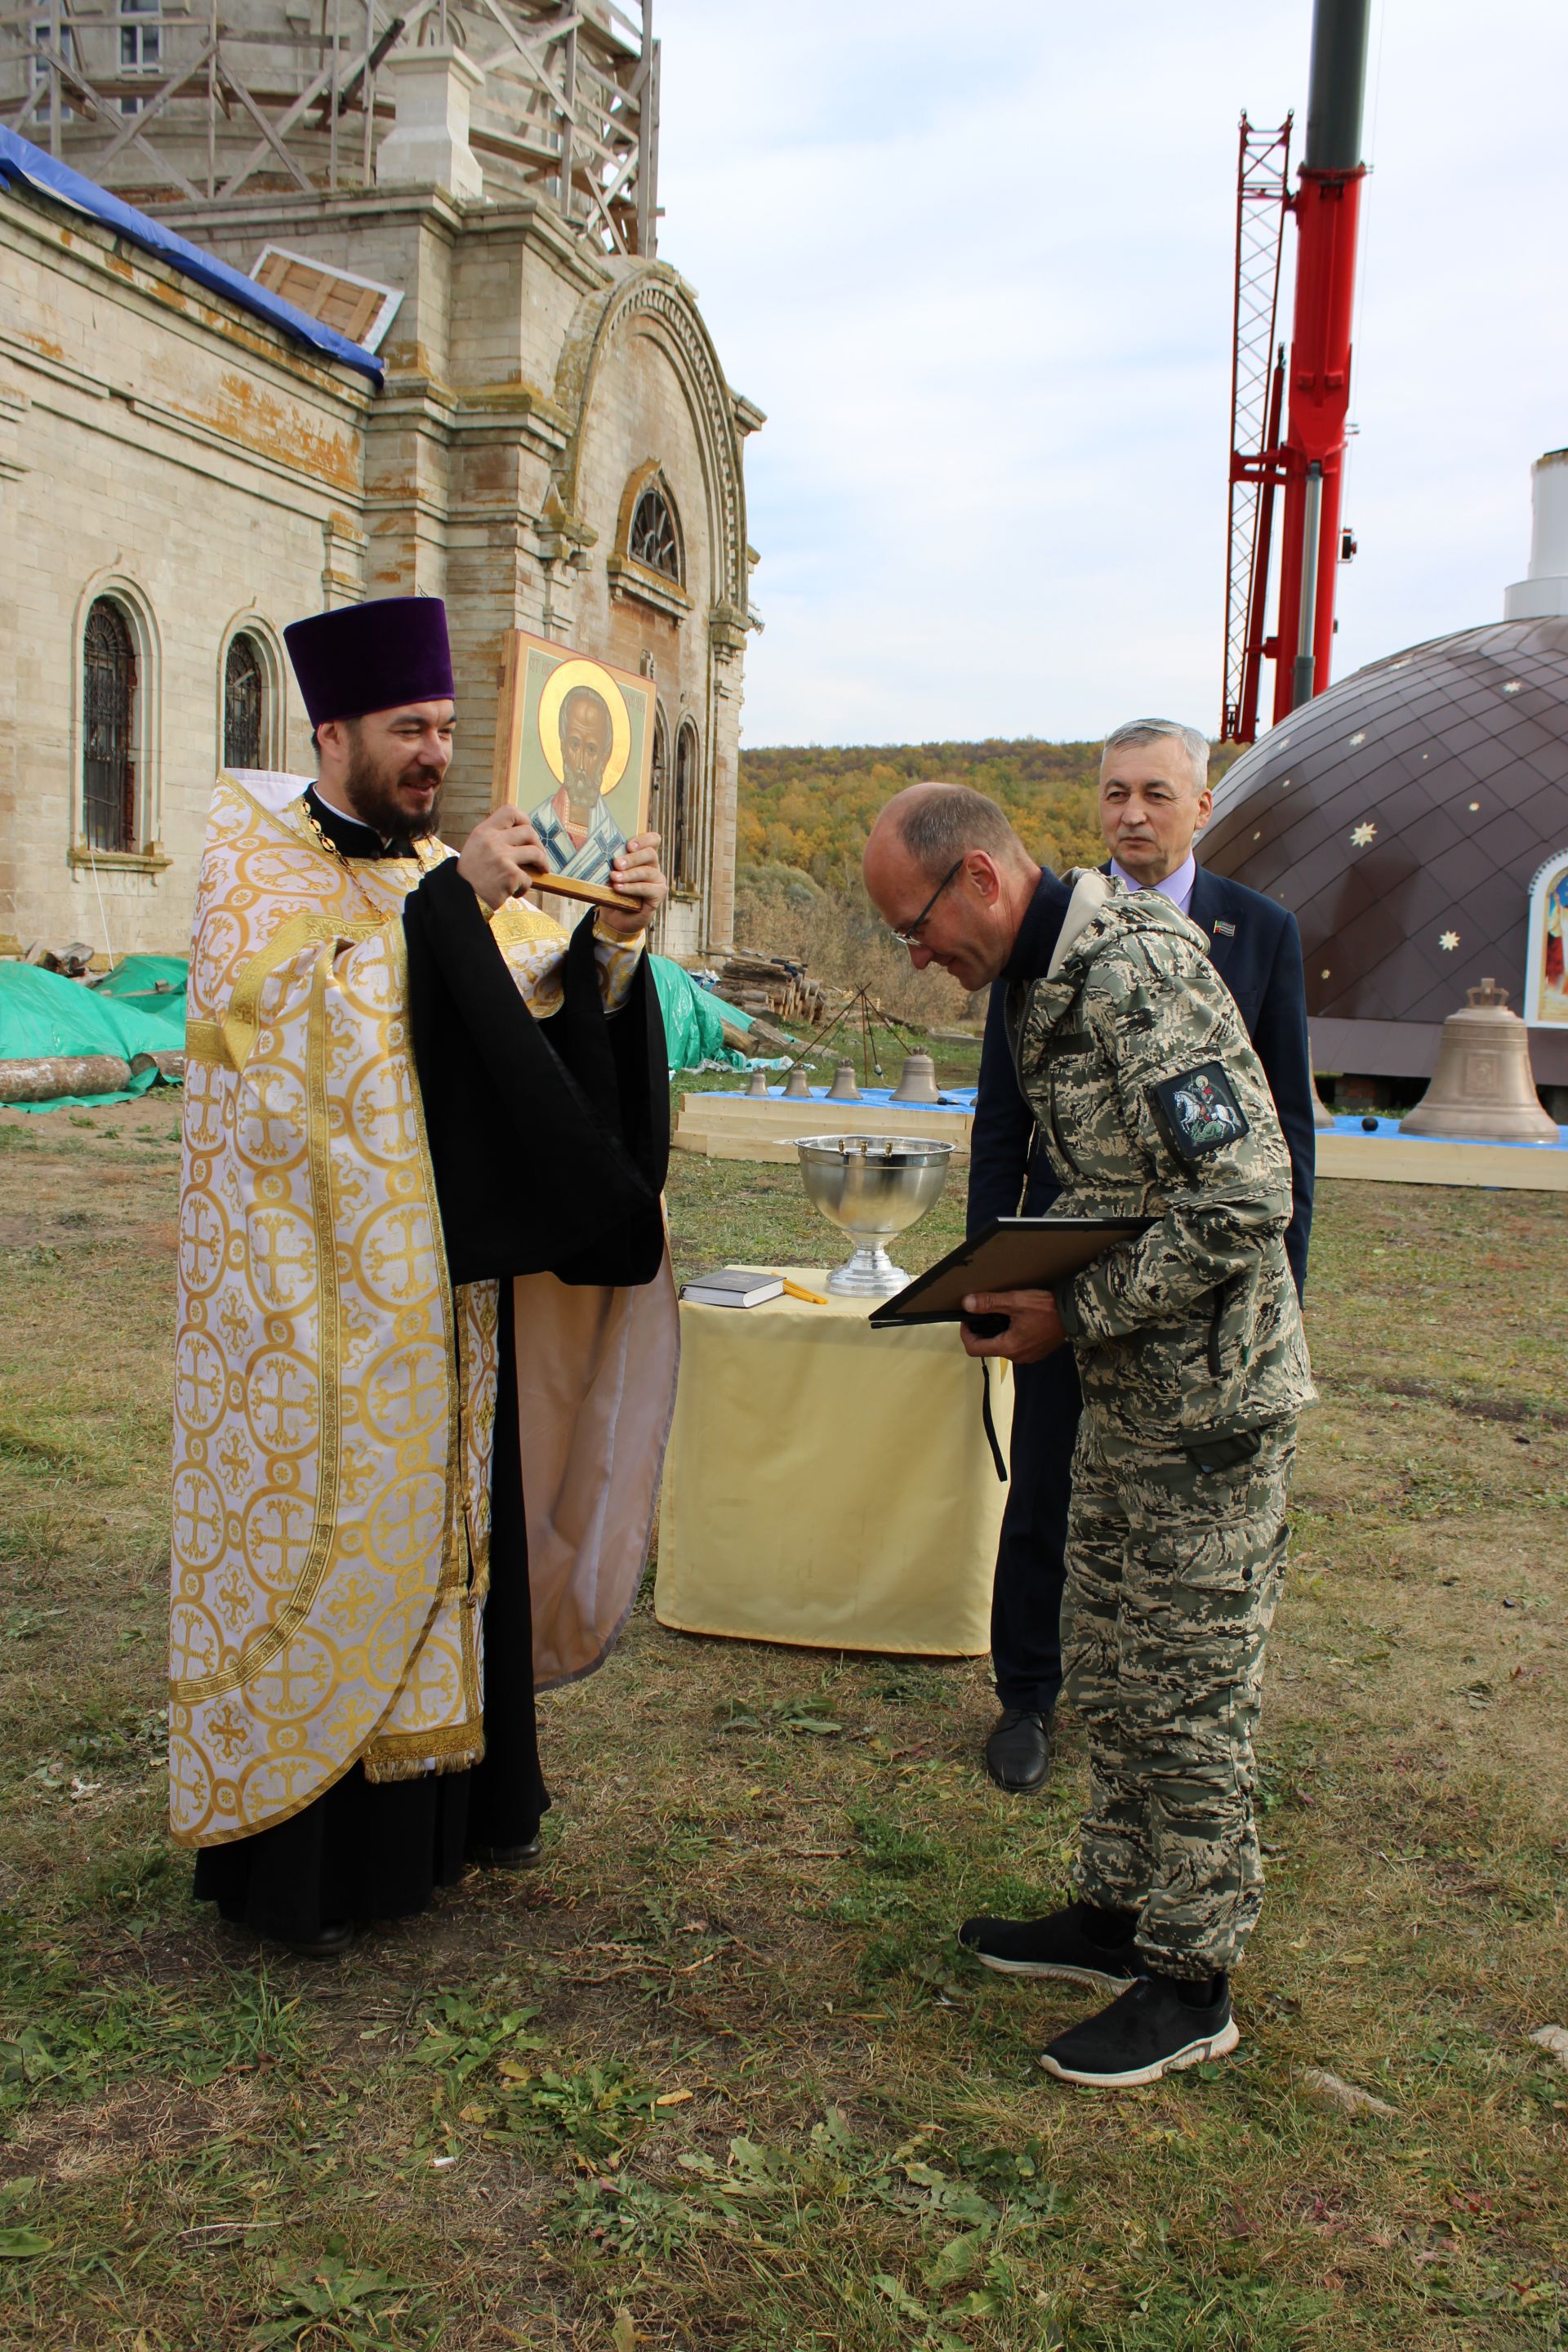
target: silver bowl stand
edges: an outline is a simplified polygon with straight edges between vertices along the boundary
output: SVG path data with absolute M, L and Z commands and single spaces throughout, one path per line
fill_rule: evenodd
M 955 1145 L 923 1138 L 854 1134 L 800 1138 L 796 1146 L 807 1196 L 828 1221 L 856 1239 L 857 1245 L 848 1261 L 827 1275 L 827 1288 L 835 1294 L 869 1297 L 888 1297 L 905 1286 L 910 1277 L 889 1260 L 886 1240 L 911 1227 L 933 1206 L 942 1191 Z

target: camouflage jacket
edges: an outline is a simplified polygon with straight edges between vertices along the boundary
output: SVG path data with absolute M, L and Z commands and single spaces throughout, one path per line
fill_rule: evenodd
M 1063 1190 L 1053 1214 L 1152 1216 L 1157 1223 L 1058 1288 L 1058 1309 L 1074 1343 L 1087 1402 L 1106 1411 L 1129 1437 L 1163 1443 L 1234 1435 L 1293 1414 L 1314 1396 L 1296 1294 L 1282 1244 L 1292 1209 L 1291 1169 L 1267 1080 L 1229 991 L 1212 967 L 1202 933 L 1159 893 L 1131 893 L 1097 872 L 1079 877 L 1047 978 L 1011 986 L 1006 1009 L 1018 1077 Z

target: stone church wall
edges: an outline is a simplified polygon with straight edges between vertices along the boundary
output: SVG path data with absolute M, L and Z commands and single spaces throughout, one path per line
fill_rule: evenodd
M 309 765 L 309 734 L 296 693 L 285 689 L 280 626 L 300 613 L 362 593 L 363 421 L 373 388 L 353 371 L 310 364 L 291 342 L 74 213 L 0 195 L 0 528 L 6 559 L 0 570 L 0 942 L 80 939 L 120 954 L 137 949 L 182 951 L 188 941 L 197 860 L 221 743 L 224 663 L 229 639 L 243 625 L 271 667 L 272 751 L 279 765 Z M 82 637 L 96 595 L 110 595 L 126 616 L 136 654 L 137 849 L 88 856 L 81 832 Z
M 266 194 L 163 210 L 166 222 L 245 271 L 270 241 L 403 290 L 384 351 L 386 384 L 315 361 L 282 334 L 47 200 L 0 197 L 0 508 L 15 560 L 0 586 L 0 637 L 19 650 L 0 683 L 0 939 L 110 939 L 114 950 L 184 947 L 211 777 L 222 751 L 222 661 L 241 617 L 270 664 L 276 714 L 269 760 L 308 769 L 309 732 L 280 646 L 284 622 L 361 596 L 424 593 L 447 598 L 457 675 L 459 727 L 443 829 L 458 840 L 488 807 L 501 639 L 512 626 L 556 638 L 656 681 L 668 759 L 658 823 L 672 852 L 677 767 L 687 777 L 686 855 L 658 942 L 670 953 L 697 957 L 731 939 L 741 662 L 749 619 L 742 441 L 763 419 L 729 390 L 689 290 L 667 265 L 608 258 L 569 234 L 550 205 L 533 198 L 468 206 L 431 189 L 347 195 Z M 132 855 L 81 856 L 81 641 L 94 593 L 121 601 L 139 645 L 144 806 Z M 626 535 L 638 489 L 654 484 L 679 521 L 679 579 L 664 578 L 630 560 Z

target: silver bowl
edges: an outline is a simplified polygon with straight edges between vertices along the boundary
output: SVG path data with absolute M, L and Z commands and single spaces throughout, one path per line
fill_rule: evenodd
M 904 1287 L 910 1276 L 891 1264 L 883 1243 L 913 1225 L 932 1207 L 941 1193 L 954 1144 L 918 1138 L 851 1134 L 798 1138 L 796 1145 L 808 1199 L 830 1222 L 855 1238 L 858 1245 L 848 1260 L 826 1276 L 830 1292 L 866 1297 L 888 1297 Z

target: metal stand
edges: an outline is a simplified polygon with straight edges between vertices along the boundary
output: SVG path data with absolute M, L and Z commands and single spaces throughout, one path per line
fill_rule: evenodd
M 917 1050 L 912 1031 L 877 1004 L 863 983 L 856 989 L 829 1027 L 804 1044 L 788 1066 L 792 1072 L 806 1056 L 821 1053 L 847 1021 L 852 1026 L 858 1016 L 861 1028 L 862 1083 L 868 1087 L 872 1072 L 879 1080 L 886 1075 L 876 1053 L 873 1020 L 890 1030 L 908 1052 Z

